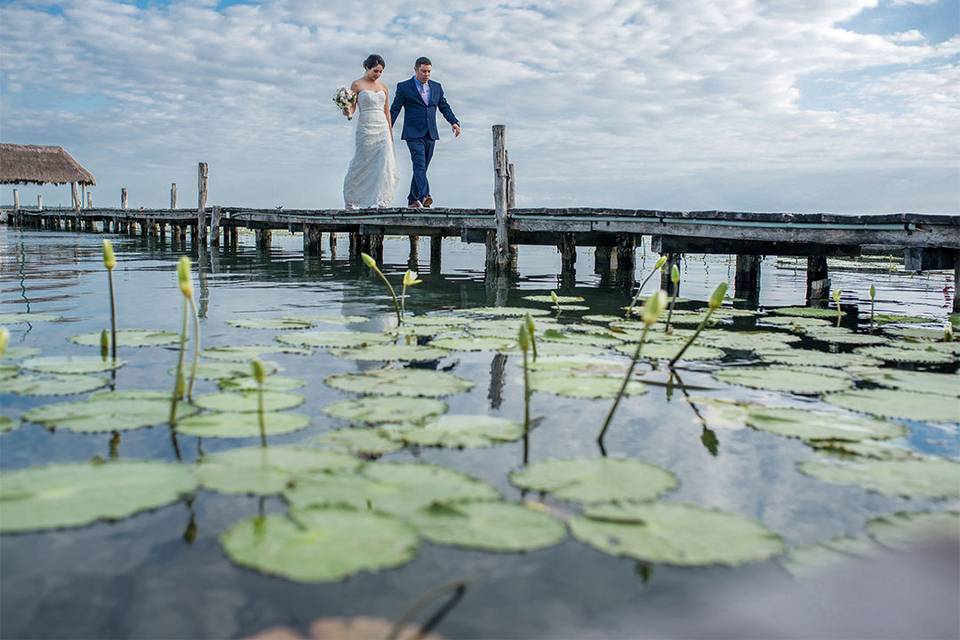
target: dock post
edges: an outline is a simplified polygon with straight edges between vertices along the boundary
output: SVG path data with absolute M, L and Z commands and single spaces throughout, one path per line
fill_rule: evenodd
M 356 231 L 350 231 L 348 234 L 349 245 L 348 246 L 348 256 L 351 261 L 359 261 L 361 249 L 361 235 Z
M 666 291 L 667 295 L 671 297 L 678 295 L 680 287 L 679 282 L 675 287 L 671 279 L 671 274 L 673 266 L 681 267 L 682 254 L 674 253 L 669 253 L 667 261 L 661 271 L 661 281 L 660 288 Z
M 954 250 L 954 294 L 952 306 L 952 314 L 960 314 L 960 250 Z
M 126 187 L 122 187 L 121 190 L 120 206 L 122 210 L 128 209 L 128 192 Z
M 177 187 L 176 183 L 172 183 L 170 190 L 170 208 L 174 211 L 177 207 Z
M 322 256 L 322 235 L 321 228 L 317 225 L 312 225 L 306 224 L 303 228 L 303 248 L 305 256 Z
M 38 211 L 43 211 L 43 198 L 42 194 L 38 194 L 37 197 L 37 207 Z
M 618 234 L 617 239 L 617 270 L 623 272 L 628 272 L 632 274 L 635 269 L 635 261 L 636 237 L 629 234 Z
M 206 244 L 207 232 L 205 207 L 206 205 L 208 190 L 208 164 L 201 161 L 198 165 L 198 200 L 197 223 L 197 239 L 200 244 Z
M 71 182 L 71 204 L 75 211 L 78 211 L 81 207 L 81 203 L 78 186 L 76 182 Z
M 736 265 L 734 285 L 734 296 L 745 300 L 752 306 L 756 306 L 759 300 L 762 257 L 754 255 L 738 255 L 736 257 Z
M 610 273 L 611 268 L 611 264 L 612 248 L 609 246 L 598 246 L 595 247 L 594 260 L 594 272 L 601 275 Z
M 442 262 L 442 244 L 443 236 L 439 234 L 431 236 L 430 251 L 430 272 L 433 274 L 438 274 L 441 272 Z
M 575 235 L 571 233 L 561 233 L 558 249 L 561 255 L 561 278 L 560 285 L 562 289 L 570 289 L 575 286 L 576 278 L 576 258 L 577 256 Z
M 20 198 L 18 189 L 13 189 L 13 204 L 14 212 L 19 214 L 20 210 Z
M 807 269 L 806 298 L 807 302 L 814 300 L 828 299 L 830 292 L 830 281 L 826 256 L 811 256 L 807 258 Z
M 493 125 L 492 129 L 493 137 L 493 155 L 495 175 L 495 186 L 494 191 L 496 226 L 496 265 L 498 273 L 507 273 L 510 265 L 508 230 L 509 189 L 508 184 L 509 172 L 504 125 Z
M 382 232 L 367 237 L 369 238 L 370 249 L 369 253 L 379 265 L 383 265 L 383 252 L 384 236 Z
M 419 236 L 415 235 L 409 235 L 409 245 L 408 268 L 414 271 L 418 271 L 419 253 Z
M 88 209 L 93 209 L 92 191 L 87 191 L 86 194 L 86 208 Z
M 255 230 L 256 246 L 257 250 L 269 250 L 272 242 L 272 231 L 268 228 L 258 228 Z
M 211 246 L 220 246 L 220 218 L 221 214 L 219 206 L 213 206 L 211 214 L 210 231 L 210 242 Z
M 331 259 L 336 258 L 337 248 L 337 234 L 334 232 L 329 232 L 329 247 L 331 255 Z

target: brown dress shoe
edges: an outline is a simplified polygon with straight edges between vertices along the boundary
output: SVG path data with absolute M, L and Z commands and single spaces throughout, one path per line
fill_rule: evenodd
M 433 205 L 433 201 L 432 197 L 428 195 L 424 198 L 422 202 L 422 206 L 425 208 L 429 208 Z
M 420 201 L 416 200 L 414 200 L 414 201 L 408 204 L 408 208 L 416 209 L 420 209 L 424 207 L 423 206 Z

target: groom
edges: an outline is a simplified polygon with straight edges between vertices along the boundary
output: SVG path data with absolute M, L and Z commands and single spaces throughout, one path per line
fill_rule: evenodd
M 413 169 L 413 175 L 410 192 L 408 196 L 408 206 L 412 208 L 428 208 L 433 204 L 426 173 L 433 155 L 435 142 L 439 137 L 436 121 L 436 113 L 438 109 L 451 126 L 455 137 L 459 137 L 461 131 L 460 124 L 446 100 L 440 84 L 430 80 L 432 64 L 427 57 L 419 57 L 415 63 L 415 76 L 408 80 L 398 83 L 391 109 L 391 123 L 395 123 L 402 108 L 405 108 L 405 119 L 401 138 L 406 141 L 410 152 Z

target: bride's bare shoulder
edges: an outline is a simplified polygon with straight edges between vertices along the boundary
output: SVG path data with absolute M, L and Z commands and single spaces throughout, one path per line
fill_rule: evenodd
M 357 79 L 352 82 L 351 87 L 350 86 L 351 91 L 357 92 L 363 89 L 364 87 L 362 83 L 362 79 Z

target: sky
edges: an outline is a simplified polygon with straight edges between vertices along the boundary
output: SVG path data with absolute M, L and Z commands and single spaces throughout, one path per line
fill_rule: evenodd
M 491 124 L 505 124 L 519 207 L 613 207 L 682 210 L 881 212 L 960 212 L 960 0 L 568 0 L 480 2 L 460 0 L 368 0 L 364 3 L 303 0 L 232 2 L 209 0 L 73 0 L 49 3 L 0 0 L 0 142 L 61 145 L 97 177 L 94 205 L 118 206 L 121 186 L 128 188 L 131 206 L 167 206 L 171 182 L 177 182 L 182 207 L 195 203 L 197 162 L 209 163 L 211 205 L 331 209 L 342 205 L 342 180 L 353 152 L 353 126 L 334 108 L 332 94 L 362 74 L 362 60 L 373 51 L 387 60 L 384 78 L 393 93 L 397 82 L 410 78 L 415 57 L 426 55 L 464 129 L 456 141 L 444 121 L 430 174 L 435 206 L 492 207 Z M 23 203 L 33 203 L 39 191 L 47 205 L 68 204 L 68 187 L 19 187 Z M 409 154 L 397 135 L 401 180 L 394 204 L 404 204 L 410 176 Z M 0 202 L 12 202 L 11 187 L 2 187 Z

